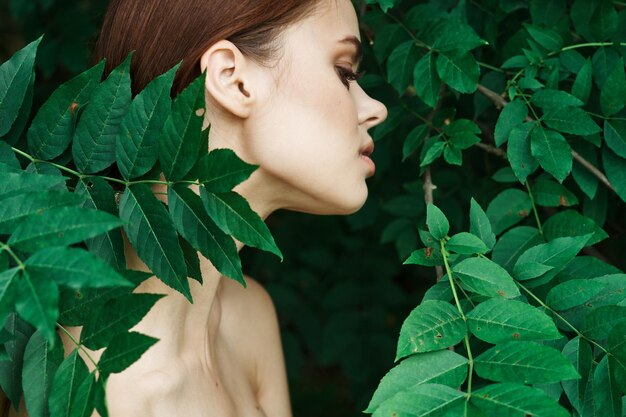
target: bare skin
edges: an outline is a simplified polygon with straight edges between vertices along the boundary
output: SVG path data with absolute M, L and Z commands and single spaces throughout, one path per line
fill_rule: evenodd
M 246 57 L 229 40 L 218 41 L 203 54 L 200 61 L 201 70 L 206 70 L 206 95 L 205 122 L 211 124 L 209 149 L 230 148 L 243 160 L 260 166 L 249 179 L 235 188 L 263 219 L 280 208 L 319 214 L 348 214 L 358 210 L 368 197 L 365 179 L 373 175 L 373 165 L 367 156 L 373 151 L 373 142 L 366 131 L 386 119 L 386 106 L 369 97 L 357 83 L 345 77 L 345 71 L 356 71 L 359 32 L 356 14 L 350 0 L 323 0 L 314 14 L 286 28 L 281 35 L 281 55 L 277 65 L 269 67 L 258 64 Z M 276 314 L 270 297 L 258 283 L 249 277 L 247 290 L 231 279 L 222 277 L 209 261 L 200 256 L 204 285 L 190 280 L 193 304 L 152 276 L 136 291 L 166 294 L 133 330 L 161 339 L 128 369 L 110 377 L 107 387 L 107 400 L 111 417 L 135 416 L 290 417 L 291 413 L 283 354 Z M 128 245 L 127 262 L 130 269 L 148 270 Z M 65 337 L 66 354 L 73 344 Z M 91 352 L 97 362 L 101 352 Z M 78 338 L 80 329 L 71 329 Z

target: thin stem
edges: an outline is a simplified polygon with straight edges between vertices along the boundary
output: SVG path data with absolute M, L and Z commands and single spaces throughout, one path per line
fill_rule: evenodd
M 541 223 L 538 214 L 535 202 L 528 180 L 526 180 L 525 183 L 526 188 L 531 202 L 532 208 L 536 222 L 538 227 L 539 232 L 543 237 L 543 231 Z
M 565 324 L 580 337 L 586 340 L 592 344 L 596 346 L 601 350 L 608 354 L 611 354 L 605 348 L 580 332 L 579 330 L 566 319 L 547 305 L 531 291 L 518 281 L 516 281 L 517 285 L 521 288 L 527 293 L 537 302 L 544 308 L 548 310 L 553 314 Z
M 90 361 L 95 367 L 98 372 L 100 372 L 100 370 L 98 366 L 98 364 L 84 347 L 81 343 L 74 338 L 72 334 L 59 323 L 57 321 L 56 325 L 76 346 L 79 350 L 82 350 Z
M 547 55 L 548 57 L 553 56 L 566 51 L 576 49 L 587 47 L 593 47 L 616 46 L 626 46 L 626 43 L 622 42 L 616 43 L 618 42 L 592 42 L 590 43 L 584 43 L 567 46 L 562 48 L 558 51 L 551 52 Z
M 452 290 L 455 302 L 458 310 L 463 320 L 467 325 L 467 319 L 460 304 L 460 301 L 456 290 L 456 286 L 453 279 L 451 269 L 448 262 L 447 256 L 448 254 L 445 248 L 444 240 L 440 240 L 440 246 L 445 268 Z M 468 356 L 468 367 L 469 365 L 468 376 L 467 394 L 466 400 L 465 413 L 467 416 L 467 403 L 471 397 L 472 388 L 473 366 L 474 361 L 469 342 L 469 336 L 466 334 L 464 338 L 464 342 Z
M 0 249 L 5 251 L 14 259 L 17 264 L 19 269 L 21 270 L 25 269 L 25 265 L 24 264 L 21 260 L 12 250 L 9 245 L 6 244 L 2 242 L 0 242 Z
M 498 72 L 503 73 L 507 73 L 506 71 L 502 69 L 491 65 L 480 61 L 478 61 L 479 66 Z

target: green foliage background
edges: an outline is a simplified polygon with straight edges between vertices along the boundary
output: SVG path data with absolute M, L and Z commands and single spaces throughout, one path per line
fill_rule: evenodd
M 243 269 L 266 285 L 276 303 L 281 320 L 295 416 L 361 415 L 360 409 L 376 410 L 382 397 L 401 392 L 373 415 L 390 415 L 400 407 L 408 415 L 421 415 L 417 405 L 433 395 L 453 416 L 462 402 L 446 386 L 469 388 L 467 379 L 458 377 L 459 356 L 468 357 L 468 345 L 474 357 L 473 389 L 510 401 L 540 398 L 538 416 L 564 413 L 531 388 L 486 383 L 527 381 L 576 415 L 624 416 L 622 402 L 626 383 L 624 339 L 626 332 L 625 270 L 626 130 L 624 63 L 626 56 L 626 4 L 603 0 L 560 0 L 438 1 L 380 0 L 357 4 L 365 49 L 361 86 L 389 107 L 388 121 L 375 129 L 377 174 L 370 182 L 370 198 L 361 212 L 347 218 L 310 216 L 296 213 L 278 213 L 267 221 L 285 260 L 248 248 L 242 252 Z M 45 32 L 37 54 L 33 109 L 38 109 L 59 84 L 88 68 L 87 59 L 106 2 L 46 0 L 27 2 L 14 0 L 0 4 L 2 62 Z M 541 328 L 515 342 L 494 334 L 483 335 L 469 319 L 470 334 L 455 324 L 477 305 L 510 312 Z M 552 365 L 549 371 L 529 374 L 506 365 L 492 345 L 521 359 L 524 349 Z M 421 341 L 434 353 L 412 353 L 416 325 L 427 323 L 427 315 L 455 317 L 448 326 L 431 325 Z M 492 402 L 471 402 L 489 416 L 503 413 Z M 446 273 L 444 257 L 459 293 L 453 298 L 447 276 L 435 286 L 436 278 Z M 434 380 L 418 370 L 443 366 L 445 377 Z M 372 399 L 381 379 L 402 357 L 406 357 Z M 27 149 L 25 141 L 16 136 L 16 148 Z M 534 308 L 529 313 L 507 297 Z M 563 320 L 573 324 L 583 337 L 568 327 Z M 483 415 L 475 407 L 467 415 Z M 442 349 L 456 344 L 454 353 Z M 556 328 L 566 338 L 556 339 Z M 145 300 L 146 309 L 157 300 Z M 408 386 L 421 378 L 422 385 Z M 572 370 L 582 378 L 572 379 Z

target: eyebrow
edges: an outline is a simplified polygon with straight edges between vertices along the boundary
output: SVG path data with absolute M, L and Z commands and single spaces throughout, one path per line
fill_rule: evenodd
M 353 58 L 355 62 L 355 64 L 360 64 L 363 54 L 363 50 L 361 41 L 355 36 L 348 36 L 343 39 L 339 41 L 339 43 L 348 44 L 352 44 L 355 48 L 355 53 L 353 54 Z

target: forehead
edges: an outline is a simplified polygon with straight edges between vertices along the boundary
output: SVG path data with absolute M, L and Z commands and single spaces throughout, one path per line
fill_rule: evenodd
M 326 43 L 335 43 L 349 36 L 353 36 L 360 39 L 358 22 L 355 10 L 350 0 L 320 0 L 312 13 L 302 20 L 296 23 L 290 27 L 285 35 L 289 36 L 289 31 L 296 35 L 296 37 L 307 36 L 319 42 Z

